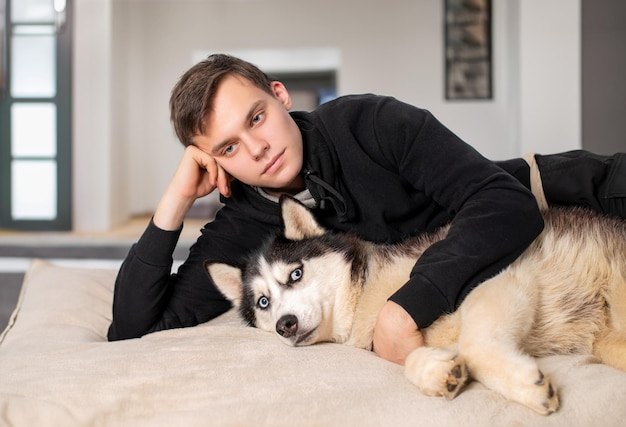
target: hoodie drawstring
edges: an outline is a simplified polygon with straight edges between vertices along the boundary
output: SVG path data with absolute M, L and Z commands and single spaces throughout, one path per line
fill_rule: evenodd
M 330 196 L 324 196 L 324 191 L 318 192 L 317 189 L 309 189 L 313 195 L 317 194 L 319 198 L 320 208 L 325 210 L 325 201 L 329 200 L 332 204 L 341 222 L 348 222 L 348 207 L 344 198 L 337 190 L 317 176 L 314 171 L 304 169 L 303 172 L 305 181 L 309 180 L 330 194 Z

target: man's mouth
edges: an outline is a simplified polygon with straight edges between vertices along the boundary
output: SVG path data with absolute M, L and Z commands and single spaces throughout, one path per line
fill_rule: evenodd
M 283 161 L 284 150 L 277 155 L 270 160 L 266 165 L 262 173 L 263 174 L 272 174 L 282 165 Z

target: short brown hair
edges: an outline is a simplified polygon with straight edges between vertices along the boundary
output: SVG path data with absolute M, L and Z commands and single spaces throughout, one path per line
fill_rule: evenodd
M 187 146 L 191 144 L 191 138 L 205 131 L 206 117 L 210 113 L 217 88 L 225 76 L 233 74 L 243 77 L 268 93 L 272 95 L 271 84 L 272 80 L 255 65 L 235 57 L 223 54 L 213 54 L 197 64 L 184 73 L 173 89 L 170 99 L 170 116 L 176 135 L 183 145 Z

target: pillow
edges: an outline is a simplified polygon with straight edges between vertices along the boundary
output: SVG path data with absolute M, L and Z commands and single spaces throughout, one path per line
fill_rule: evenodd
M 95 269 L 74 269 L 58 267 L 40 260 L 35 260 L 26 273 L 16 308 L 13 313 L 5 330 L 0 337 L 0 345 L 12 352 L 27 352 L 38 349 L 64 348 L 73 343 L 106 341 L 107 325 L 111 320 L 112 284 L 115 278 L 116 271 Z
M 383 360 L 371 352 L 336 344 L 324 344 L 300 348 L 287 347 L 272 334 L 243 326 L 234 312 L 197 327 L 156 332 L 142 338 L 109 343 L 106 334 L 111 317 L 112 292 L 116 271 L 60 267 L 37 260 L 30 267 L 25 277 L 18 304 L 5 331 L 0 337 L 0 422 L 13 426 L 66 426 L 70 425 L 125 426 L 219 425 L 238 426 L 358 426 L 527 425 L 622 425 L 626 414 L 626 374 L 596 363 L 594 358 L 586 356 L 560 356 L 540 360 L 543 371 L 550 372 L 561 393 L 562 409 L 554 415 L 543 417 L 474 383 L 452 401 L 424 396 L 404 378 L 401 367 Z

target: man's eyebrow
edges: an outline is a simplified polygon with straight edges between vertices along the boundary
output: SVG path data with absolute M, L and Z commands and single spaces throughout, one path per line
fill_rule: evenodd
M 224 148 L 233 143 L 233 140 L 226 140 L 218 144 L 211 149 L 211 154 L 214 155 L 219 155 L 223 148 Z
M 258 100 L 252 104 L 245 117 L 244 124 L 245 125 L 250 122 L 252 118 L 255 114 L 259 107 L 264 104 L 265 101 L 261 99 L 262 100 Z M 228 139 L 213 147 L 211 150 L 212 155 L 216 155 L 220 153 L 222 149 L 233 143 L 233 139 Z

